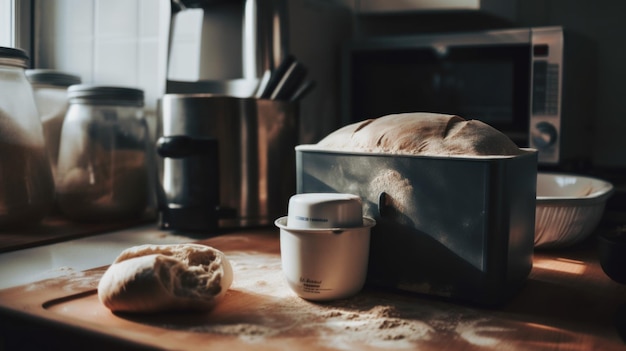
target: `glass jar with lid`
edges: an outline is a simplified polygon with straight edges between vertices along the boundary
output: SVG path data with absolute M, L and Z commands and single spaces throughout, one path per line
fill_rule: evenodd
M 37 107 L 43 128 L 44 139 L 50 162 L 52 173 L 56 178 L 56 164 L 57 164 L 62 124 L 68 109 L 67 88 L 72 85 L 81 84 L 81 79 L 79 76 L 57 70 L 47 69 L 30 69 L 26 71 L 26 75 L 32 86 Z
M 97 221 L 138 218 L 146 208 L 149 195 L 149 164 L 148 160 L 149 134 L 143 108 L 143 90 L 125 87 L 90 85 L 72 85 L 68 90 L 69 108 L 62 126 L 56 181 L 57 200 L 62 213 L 71 219 Z
M 45 147 L 41 122 L 39 118 L 31 86 L 26 78 L 25 71 L 29 57 L 23 50 L 12 48 L 0 47 L 0 106 L 0 229 L 10 226 L 38 223 L 44 216 L 52 203 L 54 196 L 54 185 L 51 171 Z

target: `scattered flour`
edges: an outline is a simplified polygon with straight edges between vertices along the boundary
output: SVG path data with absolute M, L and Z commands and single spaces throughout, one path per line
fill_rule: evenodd
M 409 218 L 414 218 L 412 211 L 414 211 L 417 205 L 414 198 L 414 190 L 410 180 L 402 176 L 398 171 L 391 169 L 382 170 L 369 184 L 367 198 L 373 199 L 377 199 L 382 192 L 386 193 L 385 203 L 381 204 L 386 208 L 387 212 L 392 211 L 394 213 L 386 213 L 385 216 L 392 216 L 396 222 L 407 225 L 411 225 Z
M 38 278 L 43 279 L 26 285 L 26 291 L 32 291 L 48 289 L 53 286 L 58 285 L 58 281 L 54 278 L 59 278 L 63 277 L 66 281 L 63 287 L 63 290 L 69 293 L 88 290 L 96 290 L 101 274 L 92 273 L 88 273 L 81 271 L 77 271 L 69 267 L 60 267 L 60 268 L 48 271 L 41 274 Z
M 387 205 L 391 206 L 398 210 L 399 212 L 404 213 L 413 201 L 413 187 L 408 179 L 404 178 L 398 171 L 392 169 L 388 169 L 380 172 L 370 183 L 370 192 L 377 196 L 380 192 L 385 191 L 389 196 L 389 202 Z
M 300 298 L 289 288 L 282 273 L 280 259 L 275 256 L 261 253 L 239 252 L 229 252 L 227 255 L 236 274 L 230 293 L 233 299 L 238 298 L 233 294 L 243 294 L 253 296 L 254 306 L 247 306 L 245 311 L 231 311 L 229 306 L 219 312 L 233 312 L 234 316 L 219 314 L 227 319 L 221 323 L 214 321 L 193 329 L 197 332 L 206 332 L 237 337 L 246 343 L 256 343 L 276 337 L 315 336 L 321 347 L 342 350 L 366 348 L 397 350 L 402 349 L 413 349 L 421 343 L 432 342 L 436 333 L 444 333 L 460 340 L 461 344 L 490 347 L 498 345 L 497 333 L 508 329 L 499 330 L 486 324 L 484 317 L 479 318 L 470 309 L 465 314 L 460 306 L 440 308 L 447 304 L 417 305 L 425 302 L 408 299 L 403 301 L 381 295 L 371 296 L 366 293 L 347 299 L 322 303 L 311 302 Z M 487 332 L 495 337 L 482 336 L 480 332 Z
M 321 340 L 329 346 L 341 349 L 354 349 L 354 344 L 362 344 L 380 348 L 401 349 L 414 348 L 416 341 L 429 340 L 434 329 L 426 323 L 418 320 L 410 320 L 388 316 L 391 310 L 390 306 L 377 306 L 367 311 L 355 312 L 344 312 L 336 310 L 327 314 L 325 319 L 318 326 L 321 333 Z
M 194 332 L 209 332 L 221 335 L 231 336 L 235 336 L 244 342 L 252 344 L 253 343 L 261 342 L 267 338 L 278 334 L 280 330 L 271 327 L 255 324 L 237 323 L 239 324 L 225 325 L 217 325 L 209 327 L 192 328 L 187 330 Z
M 474 345 L 485 347 L 496 347 L 501 342 L 497 337 L 483 335 L 485 333 L 491 335 L 496 335 L 499 333 L 504 333 L 513 331 L 513 329 L 509 328 L 493 326 L 488 325 L 489 320 L 484 319 L 480 319 L 459 323 L 454 330 L 464 339 Z M 487 325 L 482 325 L 482 323 L 486 323 Z
M 141 323 L 183 333 L 208 334 L 232 338 L 252 346 L 265 345 L 281 345 L 286 340 L 315 343 L 311 347 L 326 350 L 403 350 L 420 348 L 437 349 L 443 345 L 451 349 L 476 348 L 497 350 L 502 346 L 500 336 L 509 336 L 513 331 L 514 324 L 502 324 L 497 319 L 487 318 L 479 311 L 466 307 L 449 304 L 434 300 L 418 300 L 410 296 L 382 294 L 375 291 L 365 291 L 351 298 L 328 302 L 312 302 L 299 298 L 288 286 L 282 273 L 279 256 L 256 252 L 225 252 L 233 267 L 235 280 L 222 301 L 210 313 L 195 314 L 134 316 L 131 320 Z M 96 289 L 101 272 L 68 272 L 68 289 Z M 48 280 L 31 285 L 30 289 L 46 289 Z

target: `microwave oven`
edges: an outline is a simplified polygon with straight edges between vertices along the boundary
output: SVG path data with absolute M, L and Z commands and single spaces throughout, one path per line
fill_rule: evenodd
M 591 69 L 589 65 L 585 68 L 576 68 L 565 59 L 577 57 L 571 50 L 578 46 L 567 41 L 562 26 L 521 28 L 472 32 L 365 38 L 352 40 L 344 46 L 342 54 L 342 74 L 341 123 L 346 124 L 394 113 L 415 112 L 433 112 L 459 115 L 464 118 L 481 120 L 509 136 L 519 147 L 530 147 L 538 150 L 539 165 L 556 166 L 571 162 L 583 162 L 590 157 L 589 136 L 589 99 L 581 96 L 583 81 L 576 81 L 575 73 Z

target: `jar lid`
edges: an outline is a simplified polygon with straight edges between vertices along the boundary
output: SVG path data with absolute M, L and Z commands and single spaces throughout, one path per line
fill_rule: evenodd
M 68 88 L 68 97 L 70 102 L 85 103 L 118 104 L 126 104 L 141 105 L 143 104 L 144 94 L 143 90 L 134 88 L 126 87 L 108 86 L 85 84 L 81 84 L 77 85 L 73 85 Z
M 4 47 L 0 47 L 0 64 L 1 64 L 26 68 L 29 58 L 25 51 L 20 49 L 14 48 Z
M 63 72 L 50 69 L 31 69 L 26 71 L 26 75 L 30 82 L 36 84 L 46 84 L 65 87 L 81 83 L 81 78 L 78 76 Z

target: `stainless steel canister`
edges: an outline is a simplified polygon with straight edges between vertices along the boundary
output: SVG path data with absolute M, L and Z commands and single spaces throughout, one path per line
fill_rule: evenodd
M 295 192 L 295 149 L 298 133 L 298 104 L 292 102 L 202 94 L 166 94 L 159 100 L 158 111 L 159 118 L 157 151 L 160 156 L 157 194 L 159 202 L 160 227 L 172 229 L 208 231 L 219 228 L 249 227 L 271 225 L 274 220 L 286 212 L 289 199 Z

